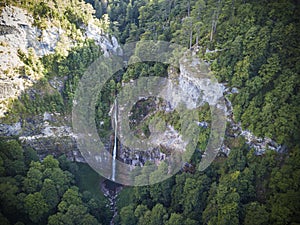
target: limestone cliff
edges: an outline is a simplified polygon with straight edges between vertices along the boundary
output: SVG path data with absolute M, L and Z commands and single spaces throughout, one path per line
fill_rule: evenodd
M 25 90 L 32 86 L 35 82 L 43 77 L 43 69 L 36 60 L 34 67 L 30 68 L 26 67 L 22 61 L 20 56 L 20 52 L 26 55 L 31 54 L 34 59 L 37 59 L 45 55 L 52 54 L 58 50 L 68 55 L 68 49 L 77 45 L 77 40 L 74 40 L 68 33 L 68 32 L 50 21 L 47 21 L 46 28 L 41 29 L 34 25 L 34 18 L 30 13 L 23 9 L 12 6 L 7 6 L 3 8 L 0 17 L 0 119 L 7 110 L 7 105 L 9 101 L 19 96 Z M 96 25 L 95 19 L 91 19 L 87 25 L 82 25 L 81 29 L 76 30 L 81 34 L 76 38 L 83 39 L 92 39 L 103 49 L 105 56 L 111 52 L 121 54 L 121 49 L 115 37 L 111 37 L 103 32 L 103 29 Z
M 46 27 L 41 28 L 37 26 L 34 16 L 28 10 L 13 6 L 5 6 L 0 15 L 0 118 L 1 122 L 0 127 L 0 136 L 17 136 L 23 144 L 35 148 L 42 158 L 47 154 L 59 155 L 64 152 L 71 160 L 84 161 L 77 148 L 75 138 L 72 132 L 70 119 L 70 115 L 61 115 L 58 113 L 50 113 L 46 112 L 42 115 L 32 116 L 13 123 L 5 123 L 6 120 L 1 119 L 9 109 L 8 106 L 11 101 L 18 98 L 23 92 L 33 93 L 37 92 L 32 87 L 40 79 L 44 77 L 44 71 L 39 59 L 43 56 L 56 53 L 58 51 L 66 55 L 71 48 L 80 45 L 80 41 L 87 39 L 93 39 L 97 45 L 99 45 L 106 56 L 112 53 L 117 54 L 122 54 L 121 49 L 115 37 L 106 34 L 99 25 L 99 21 L 92 17 L 86 24 L 82 24 L 77 30 L 77 35 L 75 40 L 73 34 L 59 26 L 59 22 L 52 20 L 46 20 Z M 64 87 L 64 78 L 55 77 L 48 81 L 50 86 L 60 92 Z M 29 54 L 33 59 L 33 65 L 29 67 L 25 65 L 22 59 L 22 55 L 28 56 Z M 14 117 L 8 120 L 15 121 Z

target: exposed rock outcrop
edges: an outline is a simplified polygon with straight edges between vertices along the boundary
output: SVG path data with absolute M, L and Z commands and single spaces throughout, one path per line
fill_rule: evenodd
M 17 122 L 9 125 L 7 124 L 0 124 L 0 135 L 3 136 L 15 136 L 19 135 L 22 131 L 21 122 Z
M 30 87 L 39 79 L 44 75 L 35 71 L 27 72 L 27 73 L 21 68 L 25 66 L 20 58 L 18 51 L 20 51 L 27 55 L 29 49 L 34 50 L 30 54 L 34 54 L 37 58 L 46 55 L 54 53 L 58 45 L 63 46 L 63 52 L 67 52 L 72 47 L 76 45 L 76 41 L 67 36 L 67 32 L 61 28 L 56 26 L 50 21 L 47 22 L 47 27 L 42 30 L 35 26 L 33 16 L 29 14 L 26 10 L 17 7 L 9 6 L 5 6 L 0 16 L 0 101 L 0 118 L 4 116 L 4 113 L 8 110 L 7 105 L 10 99 L 14 99 L 18 96 L 25 90 Z M 107 56 L 111 53 L 118 54 L 122 54 L 122 51 L 115 37 L 104 34 L 102 29 L 94 24 L 94 20 L 91 20 L 87 26 L 82 26 L 82 29 L 86 31 L 82 33 L 82 39 L 93 39 L 102 49 Z
M 255 136 L 252 132 L 248 130 L 244 130 L 242 127 L 241 122 L 237 122 L 234 120 L 233 111 L 233 107 L 230 101 L 227 96 L 238 93 L 238 89 L 234 87 L 230 88 L 225 88 L 224 93 L 226 101 L 225 101 L 227 109 L 227 120 L 229 124 L 228 130 L 230 130 L 230 134 L 226 134 L 233 137 L 243 136 L 245 138 L 246 142 L 249 146 L 249 147 L 254 148 L 256 156 L 257 155 L 263 155 L 267 149 L 273 150 L 278 152 L 282 152 L 285 151 L 285 146 L 280 145 L 273 140 L 267 137 L 259 137 Z M 221 149 L 221 151 L 225 153 L 227 156 L 230 152 L 230 148 L 228 146 L 224 145 L 223 145 Z
M 218 100 L 222 97 L 225 87 L 221 84 L 217 83 L 209 73 L 206 64 L 195 57 L 191 57 L 190 55 L 182 58 L 179 65 L 180 72 L 176 73 L 174 69 L 170 68 L 169 73 L 169 81 L 166 86 L 163 87 L 159 95 L 164 97 L 165 107 L 164 111 L 171 113 L 181 104 L 185 104 L 186 109 L 192 110 L 202 106 L 207 102 L 214 107 L 218 108 L 225 116 L 227 107 Z M 158 165 L 162 161 L 168 158 L 173 152 L 181 153 L 185 152 L 190 141 L 172 126 L 168 124 L 163 131 L 156 134 L 154 129 L 149 126 L 151 134 L 150 138 L 147 140 L 150 144 L 149 146 L 159 146 L 152 148 L 144 148 L 149 145 L 141 145 L 140 149 L 132 149 L 122 146 L 121 148 L 119 157 L 124 161 L 132 165 L 142 165 L 147 161 L 151 161 Z M 194 123 L 201 127 L 207 127 L 210 125 L 205 121 L 198 122 L 200 121 L 195 120 Z M 120 105 L 120 111 L 122 111 L 122 107 Z M 193 136 L 194 134 L 188 135 Z M 224 120 L 226 119 L 224 115 Z
M 69 125 L 68 118 L 61 115 L 45 112 L 43 116 L 39 116 L 32 118 L 26 120 L 21 129 L 21 126 L 16 126 L 14 131 L 11 126 L 9 130 L 12 130 L 11 134 L 18 132 L 19 139 L 24 146 L 30 147 L 36 150 L 38 154 L 41 159 L 45 157 L 50 154 L 57 157 L 61 155 L 61 154 L 65 154 L 69 160 L 80 162 L 85 162 L 85 161 L 77 147 L 76 137 L 72 131 L 72 129 Z

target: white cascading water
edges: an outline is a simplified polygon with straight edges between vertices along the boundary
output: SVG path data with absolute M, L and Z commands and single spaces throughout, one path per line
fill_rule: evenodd
M 112 161 L 112 175 L 111 179 L 114 181 L 115 181 L 116 165 L 117 148 L 117 128 L 118 124 L 116 123 L 118 123 L 117 116 L 117 101 L 115 98 L 114 107 L 114 127 L 115 131 L 114 140 L 114 145 Z

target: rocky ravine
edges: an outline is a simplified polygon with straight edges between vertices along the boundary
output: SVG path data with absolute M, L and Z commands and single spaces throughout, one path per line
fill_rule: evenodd
M 65 31 L 60 28 L 50 24 L 46 29 L 42 31 L 33 25 L 33 17 L 24 10 L 16 7 L 9 6 L 4 8 L 0 18 L 0 106 L 0 118 L 7 109 L 6 106 L 8 100 L 12 98 L 16 98 L 20 93 L 31 86 L 42 75 L 33 73 L 23 76 L 16 70 L 23 65 L 18 55 L 19 48 L 26 53 L 30 47 L 32 48 L 37 57 L 54 53 L 55 49 L 59 44 L 68 43 L 67 49 L 75 44 L 71 39 L 66 40 Z M 78 161 L 84 161 L 76 147 L 76 138 L 72 131 L 69 119 L 63 118 L 59 115 L 52 115 L 46 113 L 30 120 L 7 125 L 8 124 L 0 124 L 0 135 L 9 136 L 20 136 L 20 139 L 24 144 L 29 145 L 37 150 L 42 157 L 49 153 L 55 154 L 66 153 L 70 159 Z M 204 94 L 198 89 L 199 84 L 212 90 L 213 85 L 210 85 L 208 80 L 203 79 L 199 81 L 188 75 L 190 74 L 185 65 L 189 63 L 192 68 L 198 63 L 196 58 L 189 62 L 183 59 L 180 65 L 181 73 L 176 77 L 181 93 L 187 93 L 179 98 L 170 95 L 170 101 L 174 107 L 177 101 L 182 101 L 189 102 L 191 108 L 202 103 L 197 102 L 198 96 Z M 240 124 L 235 123 L 232 116 L 232 112 L 231 103 L 227 100 L 226 108 L 222 109 L 227 112 L 227 118 L 231 125 L 235 136 L 241 135 L 245 136 L 250 146 L 256 149 L 257 154 L 262 154 L 267 147 L 278 151 L 282 150 L 280 146 L 270 139 L 264 138 L 265 139 L 255 137 L 251 132 L 242 130 Z M 83 27 L 85 31 L 84 38 L 94 39 L 97 44 L 101 47 L 107 57 L 111 52 L 115 54 L 122 54 L 122 51 L 115 37 L 110 37 L 104 34 L 102 30 L 91 22 L 87 26 Z M 142 154 L 131 151 L 121 146 L 119 156 L 122 160 L 133 165 L 143 165 L 147 160 L 156 161 L 160 161 L 166 156 L 157 149 L 146 152 Z M 202 96 L 204 100 L 212 104 L 216 95 L 225 94 L 225 95 L 238 91 L 235 89 L 229 89 L 220 84 L 216 90 L 222 90 L 223 93 L 206 92 L 211 94 Z M 172 147 L 167 140 L 174 138 L 180 140 L 180 135 L 170 126 L 165 135 L 160 138 L 167 149 Z M 51 82 L 52 86 L 58 89 L 62 88 L 62 81 L 54 79 Z M 231 151 L 225 145 L 220 149 L 227 154 Z

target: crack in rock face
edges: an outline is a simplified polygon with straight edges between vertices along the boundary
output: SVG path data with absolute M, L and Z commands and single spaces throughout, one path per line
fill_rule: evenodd
M 1 24 L 0 25 L 0 36 L 4 35 L 13 34 L 17 34 L 18 32 L 18 31 L 15 27 L 7 25 Z

